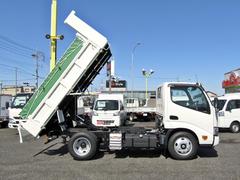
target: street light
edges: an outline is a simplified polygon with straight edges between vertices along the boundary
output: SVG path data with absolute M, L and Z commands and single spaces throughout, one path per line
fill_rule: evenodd
M 132 59 L 131 66 L 131 74 L 132 84 L 131 91 L 131 95 L 133 98 L 133 94 L 134 82 L 134 70 L 133 72 L 134 68 L 133 70 L 134 62 L 134 53 L 136 48 L 140 45 L 142 44 L 139 42 L 137 43 L 136 43 L 132 50 L 132 57 L 131 61 Z
M 144 69 L 142 69 L 142 73 L 145 78 L 146 86 L 146 91 L 145 96 L 146 102 L 147 104 L 148 94 L 148 78 L 150 78 L 150 76 L 154 73 L 154 69 L 153 71 L 151 68 L 149 72 Z

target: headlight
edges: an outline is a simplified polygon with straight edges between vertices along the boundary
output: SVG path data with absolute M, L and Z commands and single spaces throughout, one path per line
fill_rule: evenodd
M 15 123 L 15 120 L 10 118 L 9 119 L 9 123 Z
M 120 114 L 120 112 L 115 112 L 117 113 L 113 113 L 113 116 L 119 116 Z
M 218 116 L 221 117 L 219 116 L 224 116 L 224 111 L 220 111 L 219 113 L 218 111 Z
M 94 116 L 98 116 L 98 113 L 97 112 L 93 111 L 92 115 Z

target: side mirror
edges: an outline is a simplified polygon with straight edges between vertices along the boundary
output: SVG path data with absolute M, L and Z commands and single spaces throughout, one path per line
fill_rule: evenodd
M 7 110 L 10 106 L 9 102 L 6 102 L 5 105 L 5 106 Z
M 213 102 L 213 106 L 217 109 L 218 105 L 218 98 L 215 97 Z
M 90 108 L 90 110 L 93 110 L 93 105 L 91 105 Z

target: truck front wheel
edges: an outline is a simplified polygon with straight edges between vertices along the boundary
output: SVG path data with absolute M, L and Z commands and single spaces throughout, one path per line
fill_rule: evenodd
M 240 124 L 237 122 L 233 122 L 230 127 L 231 132 L 234 133 L 238 133 L 240 130 Z
M 168 142 L 168 150 L 170 154 L 174 159 L 181 160 L 185 160 L 192 159 L 196 156 L 198 147 L 197 139 L 191 134 L 187 132 L 177 132 L 171 136 Z
M 96 153 L 97 149 L 97 138 L 94 133 L 88 132 L 79 132 L 81 133 L 77 133 L 73 136 L 71 138 L 68 143 L 68 148 L 69 152 L 74 159 L 79 160 L 88 160 L 92 158 Z

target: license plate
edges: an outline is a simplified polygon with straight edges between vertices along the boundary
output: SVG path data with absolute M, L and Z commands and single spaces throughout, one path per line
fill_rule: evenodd
M 147 116 L 147 113 L 143 113 L 143 116 Z
M 115 122 L 112 120 L 97 120 L 97 125 L 109 125 Z

